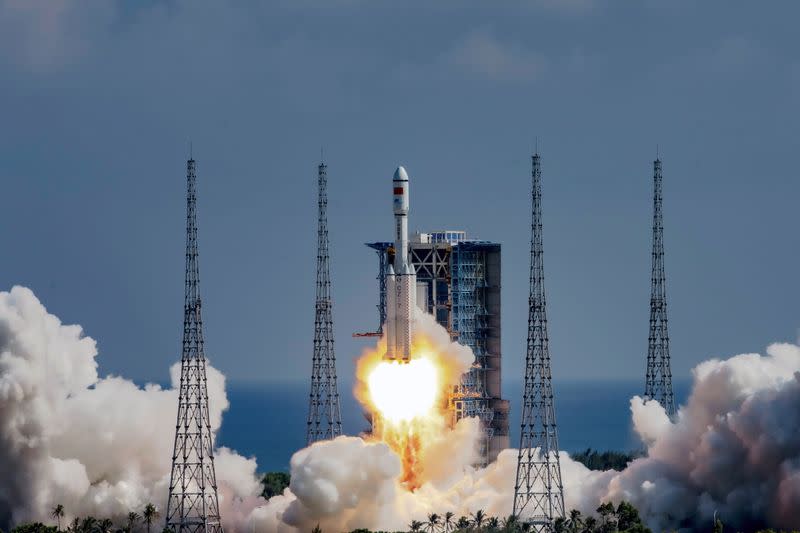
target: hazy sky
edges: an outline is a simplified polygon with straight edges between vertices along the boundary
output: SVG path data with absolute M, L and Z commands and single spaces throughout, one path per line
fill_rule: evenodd
M 316 224 L 316 166 L 322 144 L 329 167 L 334 314 L 340 375 L 347 379 L 365 343 L 349 335 L 377 327 L 376 258 L 362 243 L 391 238 L 390 179 L 396 164 L 404 163 L 411 177 L 411 229 L 457 228 L 503 244 L 503 349 L 505 378 L 520 376 L 527 321 L 530 152 L 538 135 L 542 154 L 545 269 L 555 378 L 643 377 L 648 325 L 652 162 L 659 145 L 664 167 L 666 271 L 674 374 L 686 377 L 694 363 L 711 356 L 761 350 L 770 341 L 796 341 L 798 321 L 798 148 L 800 144 L 800 5 L 793 2 L 591 2 L 579 0 L 527 2 L 413 2 L 293 0 L 284 2 L 0 0 L 0 182 L 2 186 L 0 285 L 26 284 L 64 321 L 81 324 L 99 342 L 101 372 L 162 381 L 179 354 L 183 298 L 186 155 L 191 138 L 198 167 L 201 278 L 208 355 L 233 380 L 301 379 L 309 372 L 312 347 Z

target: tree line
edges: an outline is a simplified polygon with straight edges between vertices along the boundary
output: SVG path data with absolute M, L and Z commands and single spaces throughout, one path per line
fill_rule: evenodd
M 109 518 L 97 518 L 92 516 L 76 517 L 62 530 L 62 521 L 65 515 L 65 509 L 63 505 L 59 504 L 52 509 L 50 516 L 57 523 L 53 525 L 46 525 L 40 522 L 25 523 L 15 526 L 9 533 L 137 533 L 143 529 L 147 533 L 152 533 L 153 522 L 160 518 L 160 513 L 152 503 L 148 503 L 142 510 L 141 514 L 135 511 L 130 511 L 125 518 L 124 523 L 116 522 Z M 161 533 L 173 533 L 171 529 L 166 527 L 161 529 Z
M 161 515 L 153 503 L 147 503 L 141 512 L 131 511 L 122 521 L 90 516 L 75 518 L 62 530 L 62 521 L 65 516 L 65 507 L 60 504 L 53 507 L 50 516 L 56 525 L 37 522 L 18 524 L 9 533 L 152 533 L 153 525 Z M 490 516 L 480 509 L 473 514 L 457 517 L 451 512 L 431 513 L 423 520 L 412 520 L 403 532 L 372 531 L 367 529 L 356 529 L 349 533 L 524 533 L 534 530 L 531 525 L 512 515 L 502 518 Z M 579 510 L 571 510 L 567 517 L 557 519 L 553 524 L 552 533 L 653 533 L 642 521 L 636 508 L 630 503 L 623 501 L 616 506 L 609 502 L 601 504 L 596 510 L 597 516 L 583 516 Z M 289 484 L 289 474 L 272 472 L 262 478 L 262 496 L 268 498 L 281 493 Z M 714 533 L 724 533 L 722 521 L 718 519 L 708 528 Z M 800 531 L 789 531 L 765 529 L 755 533 L 800 533 Z M 174 533 L 171 528 L 165 527 L 157 531 L 161 533 Z M 338 532 L 323 532 L 318 525 L 311 533 L 342 533 Z

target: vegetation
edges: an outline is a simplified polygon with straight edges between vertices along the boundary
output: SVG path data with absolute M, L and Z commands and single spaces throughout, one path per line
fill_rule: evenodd
M 638 511 L 632 504 L 623 501 L 615 507 L 612 503 L 605 503 L 596 509 L 597 516 L 583 516 L 579 510 L 571 510 L 567 517 L 556 520 L 553 526 L 553 533 L 653 533 L 641 521 Z M 57 526 L 47 525 L 37 522 L 17 525 L 8 533 L 142 533 L 140 525 L 144 525 L 149 533 L 153 522 L 161 515 L 152 503 L 148 503 L 140 514 L 133 511 L 128 513 L 124 525 L 116 524 L 109 518 L 75 517 L 64 531 L 60 529 L 61 520 L 65 515 L 65 509 L 60 504 L 54 507 L 50 515 L 56 522 Z M 531 526 L 522 522 L 513 515 L 503 518 L 488 515 L 480 509 L 473 514 L 456 518 L 453 512 L 429 514 L 425 521 L 413 520 L 405 531 L 427 533 L 525 533 L 534 530 Z M 276 487 L 284 483 L 288 486 L 288 475 L 277 473 L 265 474 L 264 486 L 277 480 L 278 484 L 270 486 Z M 709 528 L 714 533 L 724 533 L 722 520 L 717 519 Z M 755 533 L 800 533 L 796 530 L 790 531 L 766 529 Z M 356 529 L 349 533 L 391 533 L 384 531 L 372 531 L 365 529 Z M 318 524 L 311 533 L 324 533 Z M 170 528 L 164 527 L 160 533 L 175 533 Z M 265 478 L 274 475 L 268 483 Z
M 57 528 L 60 532 L 61 528 L 61 519 L 65 514 L 64 510 L 64 506 L 61 504 L 57 504 L 53 509 L 51 513 L 51 517 L 55 518 L 57 521 Z
M 160 516 L 158 511 L 152 503 L 148 503 L 145 508 L 142 514 L 145 523 L 147 527 L 147 533 L 151 533 L 151 528 L 152 522 Z
M 611 469 L 618 470 L 623 470 L 633 460 L 641 456 L 641 452 L 632 452 L 628 453 L 612 451 L 599 452 L 588 447 L 585 451 L 569 455 L 572 459 L 581 463 L 591 470 L 607 470 Z
M 10 533 L 55 533 L 59 530 L 54 526 L 47 526 L 39 522 L 31 523 L 21 524 L 11 529 Z
M 285 488 L 289 486 L 290 482 L 290 478 L 289 474 L 282 472 L 268 472 L 263 477 L 261 481 L 262 486 L 262 490 L 261 494 L 263 498 L 268 499 L 274 496 L 282 494 Z

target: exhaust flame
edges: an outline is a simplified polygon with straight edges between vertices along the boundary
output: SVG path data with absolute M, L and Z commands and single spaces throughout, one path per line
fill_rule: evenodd
M 431 360 L 425 356 L 405 363 L 394 361 L 384 361 L 378 364 L 368 377 L 368 384 L 371 397 L 375 407 L 383 419 L 394 424 L 401 422 L 408 422 L 416 418 L 424 417 L 430 413 L 440 392 L 439 373 Z
M 416 314 L 410 362 L 384 361 L 386 350 L 385 339 L 362 355 L 357 364 L 357 382 L 355 394 L 367 411 L 372 424 L 372 430 L 367 439 L 385 443 L 401 458 L 403 469 L 401 481 L 407 489 L 415 489 L 424 482 L 424 459 L 453 421 L 448 411 L 449 394 L 475 359 L 470 349 L 452 342 L 447 331 L 436 323 L 432 316 L 420 312 Z

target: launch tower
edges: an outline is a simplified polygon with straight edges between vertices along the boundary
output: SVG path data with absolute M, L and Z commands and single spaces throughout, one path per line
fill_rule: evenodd
M 210 427 L 205 355 L 202 326 L 197 237 L 195 160 L 191 157 L 187 162 L 187 219 L 184 318 L 178 410 L 166 519 L 166 527 L 177 533 L 222 533 L 219 510 L 213 452 L 213 435 Z
M 318 167 L 318 234 L 315 317 L 311 385 L 307 426 L 307 444 L 322 440 L 332 439 L 340 435 L 342 431 L 334 349 L 328 228 L 327 223 L 327 167 L 322 161 Z
M 537 533 L 552 532 L 553 521 L 564 516 L 563 488 L 558 451 L 558 439 L 554 405 L 547 326 L 544 282 L 541 207 L 541 182 L 540 157 L 537 152 L 532 159 L 532 209 L 529 306 L 527 347 L 520 441 L 513 508 L 513 514 L 523 522 L 530 523 Z
M 649 329 L 645 397 L 647 399 L 655 399 L 661 404 L 669 416 L 673 415 L 675 410 L 672 386 L 665 281 L 662 208 L 662 165 L 660 159 L 655 159 L 654 166 L 653 220 L 651 289 Z
M 449 331 L 452 340 L 471 348 L 477 359 L 473 367 L 463 378 L 461 384 L 452 391 L 449 403 L 453 423 L 464 417 L 477 417 L 481 420 L 482 432 L 479 466 L 494 461 L 500 451 L 509 447 L 508 415 L 509 403 L 501 397 L 501 244 L 488 241 L 470 239 L 464 231 L 444 230 L 417 234 L 409 239 L 409 260 L 416 273 L 416 305 L 434 316 L 437 322 Z M 377 252 L 379 295 L 378 311 L 379 325 L 387 322 L 387 295 L 386 280 L 394 242 L 373 242 L 366 245 Z

